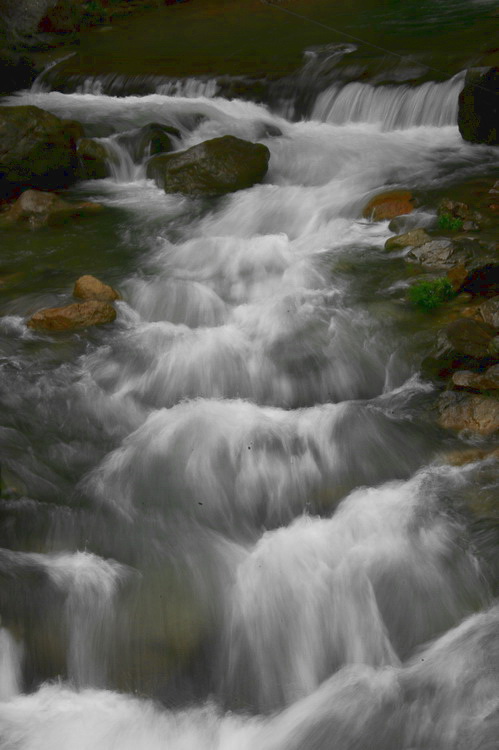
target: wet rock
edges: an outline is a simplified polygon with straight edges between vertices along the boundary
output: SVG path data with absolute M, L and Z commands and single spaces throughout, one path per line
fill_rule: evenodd
M 19 224 L 27 224 L 30 228 L 35 229 L 50 225 L 57 225 L 76 217 L 94 214 L 103 209 L 99 204 L 88 202 L 70 203 L 53 194 L 35 190 L 26 190 L 18 199 L 0 218 L 0 225 Z
M 498 350 L 499 341 L 494 328 L 474 319 L 462 317 L 449 323 L 438 335 L 435 353 L 427 357 L 423 362 L 423 370 L 429 377 L 448 378 L 457 370 L 479 370 L 494 365 L 499 361 Z
M 179 130 L 171 126 L 154 123 L 150 124 L 130 132 L 121 134 L 117 137 L 118 143 L 127 149 L 135 162 L 142 162 L 146 157 L 170 152 L 174 149 L 174 143 L 171 138 L 181 139 L 181 134 Z
M 499 296 L 490 299 L 480 305 L 478 311 L 483 321 L 494 328 L 499 329 Z
M 437 212 L 439 216 L 449 216 L 463 220 L 463 221 L 471 219 L 474 217 L 474 213 L 466 203 L 451 200 L 447 198 L 443 198 L 440 202 L 438 206 Z
M 459 96 L 458 119 L 458 125 L 461 135 L 465 140 L 476 143 L 485 143 L 495 145 L 499 145 L 499 67 L 486 69 L 480 68 L 470 69 L 467 74 L 464 87 Z
M 454 373 L 452 377 L 452 384 L 457 388 L 478 391 L 495 391 L 499 390 L 499 365 L 494 365 L 481 373 L 477 373 L 465 370 Z
M 457 292 L 461 287 L 464 280 L 468 276 L 468 271 L 465 265 L 462 263 L 454 266 L 447 271 L 447 277 L 451 283 L 453 290 Z
M 111 302 L 120 299 L 120 294 L 110 286 L 102 282 L 92 275 L 84 275 L 76 281 L 73 292 L 74 297 L 87 300 L 91 299 Z
M 0 197 L 6 197 L 23 187 L 35 187 L 39 189 L 53 189 L 70 185 L 76 178 L 77 161 L 74 128 L 57 117 L 34 106 L 0 107 Z
M 441 396 L 438 403 L 439 423 L 443 428 L 457 431 L 468 430 L 479 435 L 493 435 L 499 428 L 499 401 L 494 398 L 480 395 L 472 395 L 465 393 L 453 391 L 448 391 Z
M 69 331 L 81 329 L 91 326 L 109 323 L 114 321 L 116 317 L 116 310 L 108 303 L 96 300 L 90 300 L 85 302 L 72 304 L 64 307 L 42 309 L 35 314 L 26 322 L 29 328 L 45 331 Z
M 388 239 L 385 244 L 385 250 L 399 250 L 410 246 L 413 247 L 418 247 L 430 241 L 430 237 L 424 229 L 419 228 L 410 231 L 406 233 L 395 236 Z
M 459 252 L 455 244 L 450 239 L 440 239 L 436 240 L 432 240 L 412 249 L 405 258 L 410 262 L 416 262 L 429 267 L 443 269 L 455 265 L 459 265 L 463 258 L 463 254 Z
M 491 263 L 476 268 L 470 272 L 464 280 L 459 291 L 466 291 L 474 296 L 478 296 L 490 298 L 499 295 L 499 264 Z
M 104 146 L 99 142 L 89 138 L 81 138 L 77 144 L 77 154 L 79 163 L 78 174 L 81 179 L 102 179 L 109 176 L 110 172 L 108 164 L 108 154 Z
M 473 448 L 459 451 L 453 451 L 446 454 L 442 457 L 446 462 L 454 466 L 461 466 L 478 461 L 485 460 L 489 458 L 494 458 L 499 459 L 499 449 L 478 449 Z
M 149 162 L 147 168 L 147 175 L 155 180 L 168 193 L 182 193 L 190 195 L 221 195 L 250 187 L 263 179 L 267 171 L 270 152 L 263 144 L 248 142 L 232 136 L 226 136 L 207 141 L 181 152 L 153 157 Z
M 414 196 L 408 191 L 400 190 L 383 193 L 372 198 L 365 206 L 362 213 L 363 217 L 376 221 L 389 220 L 401 215 L 412 213 L 414 209 Z

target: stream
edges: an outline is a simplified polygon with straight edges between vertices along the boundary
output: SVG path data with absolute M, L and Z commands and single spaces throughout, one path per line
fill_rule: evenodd
M 65 118 L 78 120 L 109 148 L 112 177 L 76 184 L 70 195 L 102 203 L 103 214 L 64 229 L 48 228 L 27 235 L 12 229 L 3 252 L 20 274 L 16 288 L 2 296 L 0 326 L 0 381 L 2 473 L 16 491 L 0 500 L 0 748 L 13 750 L 496 750 L 499 733 L 499 608 L 496 597 L 499 524 L 491 508 L 499 485 L 494 459 L 455 467 L 444 459 L 449 452 L 488 445 L 487 439 L 447 433 L 434 423 L 436 388 L 420 376 L 421 362 L 435 334 L 407 304 L 404 258 L 383 251 L 389 224 L 360 218 L 364 204 L 378 192 L 398 187 L 429 195 L 497 169 L 497 149 L 463 142 L 456 127 L 457 99 L 464 78 L 462 73 L 446 81 L 381 86 L 355 82 L 321 88 L 299 118 L 287 94 L 269 105 L 222 97 L 212 83 L 163 88 L 143 95 L 112 95 L 92 80 L 68 94 L 40 84 L 6 99 L 5 104 L 33 104 Z M 264 183 L 216 200 L 167 195 L 144 176 L 146 158 L 134 160 L 133 139 L 138 128 L 153 122 L 178 128 L 177 150 L 224 134 L 264 143 L 272 155 Z M 25 328 L 26 317 L 41 307 L 69 304 L 73 282 L 80 273 L 93 273 L 122 291 L 116 324 L 72 334 L 45 335 Z M 424 201 L 404 226 L 432 226 L 436 214 Z

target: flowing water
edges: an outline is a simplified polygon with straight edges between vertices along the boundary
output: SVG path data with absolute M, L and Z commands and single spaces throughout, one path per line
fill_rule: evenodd
M 499 734 L 499 608 L 495 602 L 498 528 L 493 502 L 498 482 L 493 459 L 456 468 L 442 459 L 448 451 L 487 443 L 471 436 L 450 437 L 433 424 L 436 389 L 417 374 L 434 334 L 404 302 L 408 279 L 402 258 L 383 252 L 389 226 L 359 219 L 364 203 L 381 188 L 406 187 L 424 194 L 497 169 L 497 149 L 464 143 L 456 128 L 456 104 L 462 76 L 445 82 L 381 87 L 358 83 L 321 89 L 306 118 L 296 121 L 285 100 L 272 107 L 218 97 L 216 89 L 186 85 L 141 96 L 111 96 L 90 85 L 74 94 L 36 90 L 11 97 L 6 104 L 30 103 L 84 123 L 88 134 L 103 140 L 110 154 L 111 178 L 80 184 L 72 193 L 103 203 L 103 215 L 67 229 L 5 234 L 5 254 L 16 277 L 2 298 L 0 374 L 4 481 L 14 488 L 2 498 L 0 569 L 0 747 L 4 750 L 199 750 L 330 750 L 494 750 Z M 171 124 L 180 130 L 179 149 L 225 133 L 263 142 L 271 149 L 270 172 L 261 185 L 217 200 L 166 195 L 145 177 L 145 161 L 133 161 L 133 131 L 149 122 Z M 69 302 L 72 280 L 82 272 L 96 273 L 122 290 L 116 324 L 71 335 L 50 336 L 27 330 L 24 318 L 39 307 Z M 409 221 L 427 227 L 435 217 L 424 203 Z

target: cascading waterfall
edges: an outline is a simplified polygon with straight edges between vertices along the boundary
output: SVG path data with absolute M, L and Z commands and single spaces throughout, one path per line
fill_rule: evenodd
M 359 219 L 361 207 L 382 186 L 435 187 L 478 172 L 497 158 L 493 149 L 463 143 L 454 124 L 461 75 L 445 83 L 382 87 L 353 83 L 319 92 L 309 118 L 296 123 L 254 103 L 221 98 L 214 84 L 190 82 L 145 95 L 117 97 L 92 86 L 72 94 L 36 89 L 10 98 L 8 104 L 30 103 L 80 122 L 108 148 L 111 177 L 81 184 L 75 192 L 104 203 L 110 223 L 90 237 L 104 257 L 112 242 L 133 255 L 132 270 L 114 260 L 113 275 L 123 294 L 114 328 L 57 340 L 24 328 L 34 294 L 5 307 L 0 328 L 6 356 L 1 362 L 4 464 L 22 489 L 22 497 L 1 501 L 8 518 L 0 561 L 0 743 L 3 750 L 136 750 L 185 749 L 340 750 L 493 750 L 498 734 L 499 610 L 493 599 L 494 533 L 469 520 L 497 485 L 493 460 L 453 468 L 440 459 L 455 443 L 427 419 L 435 389 L 420 379 L 418 338 L 407 333 L 396 286 L 401 260 L 383 251 L 388 225 Z M 180 132 L 179 149 L 226 133 L 266 143 L 272 155 L 265 183 L 218 200 L 166 195 L 144 176 L 148 157 L 135 161 L 129 135 L 149 123 L 170 124 Z M 67 298 L 67 288 L 35 294 L 38 307 Z

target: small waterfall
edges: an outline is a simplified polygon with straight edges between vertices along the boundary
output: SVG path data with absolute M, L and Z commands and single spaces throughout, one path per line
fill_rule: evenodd
M 118 141 L 116 137 L 103 138 L 98 139 L 106 149 L 108 156 L 107 163 L 111 173 L 112 178 L 117 182 L 125 183 L 134 182 L 145 177 L 145 163 L 135 163 L 128 149 Z
M 381 123 L 383 130 L 396 130 L 424 126 L 442 127 L 448 125 L 455 125 L 457 121 L 458 95 L 463 85 L 464 75 L 462 73 L 443 83 L 427 82 L 419 86 L 400 85 L 376 87 L 370 84 L 355 82 L 342 87 L 335 84 L 319 95 L 312 110 L 311 119 L 341 125 L 351 122 Z
M 22 688 L 21 673 L 21 668 L 23 651 L 21 646 L 17 643 L 7 629 L 0 627 L 0 701 L 8 700 L 19 694 Z

